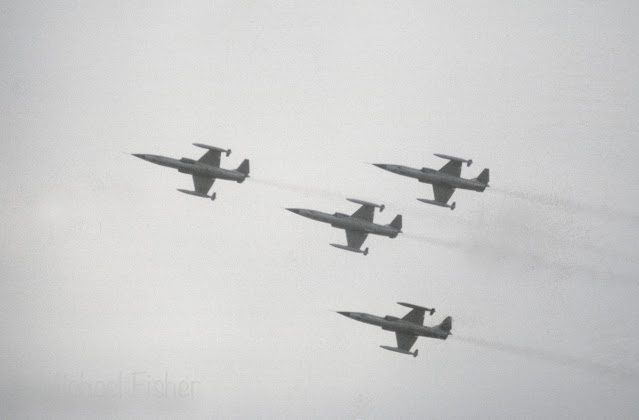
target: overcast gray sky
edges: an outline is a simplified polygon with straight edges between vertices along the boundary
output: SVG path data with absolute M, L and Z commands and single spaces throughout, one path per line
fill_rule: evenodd
M 141 2 L 8 1 L 0 4 L 0 176 L 0 410 L 4 416 L 266 418 L 637 417 L 639 410 L 639 328 L 637 143 L 639 106 L 639 6 L 632 1 L 496 2 Z M 215 203 L 179 194 L 175 189 L 192 187 L 188 176 L 135 159 L 129 152 L 198 158 L 203 151 L 189 145 L 196 141 L 234 149 L 221 166 L 235 168 L 245 157 L 251 160 L 251 178 L 241 185 L 217 181 Z M 345 196 L 386 203 L 387 209 L 375 219 L 388 224 L 397 212 L 404 215 L 404 234 L 395 239 L 370 236 L 368 257 L 331 248 L 329 242 L 345 243 L 344 233 L 284 211 L 285 206 L 350 213 L 357 208 Z M 417 359 L 381 350 L 378 345 L 395 345 L 394 335 L 329 312 L 343 310 L 403 316 L 398 300 L 438 308 L 428 325 L 453 316 L 453 336 L 446 341 L 419 338 Z M 459 155 L 476 161 L 462 175 L 472 178 L 489 166 L 492 186 L 484 193 L 456 191 L 454 212 L 416 202 L 415 197 L 432 198 L 432 187 L 376 169 L 370 162 L 437 168 L 446 163 L 431 153 Z

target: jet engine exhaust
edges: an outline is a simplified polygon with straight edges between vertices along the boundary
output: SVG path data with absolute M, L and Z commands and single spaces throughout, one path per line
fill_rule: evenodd
M 493 187 L 492 190 L 498 193 L 509 197 L 521 199 L 534 203 L 563 209 L 570 211 L 577 211 L 594 215 L 605 219 L 618 220 L 620 217 L 639 224 L 639 214 L 625 210 L 612 208 L 605 205 L 600 205 L 589 203 L 577 202 L 573 200 L 548 194 L 533 193 L 510 189 L 502 187 Z
M 250 182 L 252 182 L 277 188 L 289 191 L 304 193 L 308 193 L 327 197 L 345 199 L 345 195 L 319 188 L 310 187 L 306 187 L 301 185 L 284 182 L 273 180 L 257 178 L 253 177 Z
M 507 353 L 522 356 L 532 360 L 536 360 L 573 368 L 601 376 L 613 377 L 624 380 L 635 380 L 639 379 L 639 372 L 629 367 L 618 365 L 617 366 L 607 365 L 586 359 L 546 350 L 539 349 L 531 347 L 514 345 L 501 342 L 477 338 L 455 335 L 456 340 L 483 348 L 501 351 Z

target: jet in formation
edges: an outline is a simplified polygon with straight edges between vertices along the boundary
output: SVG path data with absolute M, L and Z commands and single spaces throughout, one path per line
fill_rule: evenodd
M 220 167 L 221 154 L 225 153 L 228 157 L 232 151 L 198 143 L 193 143 L 194 146 L 209 150 L 197 161 L 184 157 L 179 160 L 172 158 L 162 156 L 147 154 L 132 154 L 134 156 L 152 163 L 177 169 L 179 172 L 193 175 L 194 191 L 182 189 L 178 189 L 180 192 L 198 197 L 209 198 L 213 201 L 216 197 L 216 193 L 208 195 L 210 189 L 216 179 L 232 180 L 241 183 L 249 176 L 249 160 L 245 159 L 237 169 L 224 169 Z
M 434 200 L 418 198 L 419 201 L 430 204 L 442 207 L 447 207 L 454 211 L 455 206 L 455 202 L 448 204 L 450 198 L 457 188 L 482 192 L 488 187 L 489 177 L 489 169 L 487 168 L 482 171 L 479 176 L 473 179 L 467 179 L 461 178 L 461 171 L 462 163 L 467 163 L 467 167 L 472 164 L 472 159 L 468 160 L 451 156 L 440 154 L 434 154 L 439 157 L 450 161 L 438 170 L 427 168 L 418 169 L 394 164 L 372 164 L 375 166 L 393 173 L 409 177 L 416 178 L 419 182 L 433 184 Z
M 392 351 L 417 357 L 418 353 L 418 348 L 413 352 L 410 351 L 415 342 L 419 336 L 446 340 L 451 333 L 452 325 L 452 319 L 449 315 L 442 323 L 434 327 L 430 327 L 423 325 L 425 312 L 429 312 L 431 316 L 434 314 L 435 310 L 408 303 L 398 302 L 398 304 L 412 309 L 408 314 L 401 319 L 390 315 L 382 317 L 364 313 L 354 312 L 337 312 L 340 314 L 355 320 L 381 327 L 384 330 L 395 332 L 397 341 L 397 347 L 385 346 L 380 346 L 381 348 Z
M 393 221 L 387 225 L 381 225 L 373 223 L 375 208 L 379 208 L 380 212 L 384 210 L 384 205 L 379 205 L 364 201 L 355 199 L 348 199 L 346 200 L 362 205 L 359 209 L 351 215 L 349 215 L 337 212 L 333 214 L 326 213 L 314 210 L 294 208 L 286 208 L 291 212 L 314 220 L 326 223 L 330 223 L 332 227 L 343 229 L 346 231 L 347 245 L 335 244 L 329 244 L 335 247 L 341 249 L 368 255 L 368 248 L 361 250 L 361 246 L 369 234 L 373 234 L 395 238 L 401 232 L 402 226 L 402 215 L 397 215 Z

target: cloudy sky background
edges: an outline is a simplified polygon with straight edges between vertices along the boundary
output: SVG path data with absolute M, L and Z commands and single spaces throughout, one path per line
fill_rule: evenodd
M 635 417 L 639 411 L 639 284 L 637 280 L 639 221 L 636 160 L 639 152 L 638 6 L 633 2 L 531 2 L 515 6 L 508 2 L 217 2 L 4 2 L 0 7 L 0 176 L 0 377 L 0 406 L 5 416 L 128 416 L 374 418 L 472 417 Z M 180 194 L 174 188 L 192 188 L 188 176 L 138 160 L 130 152 L 197 158 L 204 152 L 190 145 L 195 141 L 234 149 L 221 166 L 234 168 L 249 157 L 252 177 L 241 185 L 219 180 L 213 187 L 219 197 L 214 203 Z M 286 212 L 285 206 L 351 213 L 357 208 L 346 196 L 387 204 L 375 221 L 388 224 L 398 212 L 404 215 L 404 234 L 395 239 L 370 236 L 368 257 L 331 248 L 329 242 L 345 243 L 345 233 Z M 432 198 L 432 187 L 376 169 L 370 162 L 437 168 L 446 163 L 431 153 L 444 153 L 475 159 L 462 175 L 474 178 L 484 166 L 491 168 L 491 188 L 484 193 L 457 191 L 455 212 L 416 202 L 415 197 Z M 453 316 L 453 335 L 448 341 L 418 339 L 418 359 L 380 350 L 379 345 L 395 345 L 394 335 L 329 312 L 344 310 L 403 316 L 398 300 L 438 308 L 426 325 Z M 194 383 L 189 397 L 148 392 L 148 383 Z

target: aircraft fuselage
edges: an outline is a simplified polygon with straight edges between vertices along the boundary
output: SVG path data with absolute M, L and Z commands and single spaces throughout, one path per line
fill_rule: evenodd
M 365 313 L 353 312 L 337 312 L 352 319 L 365 323 L 381 327 L 384 330 L 403 333 L 413 335 L 441 339 L 445 341 L 450 333 L 439 329 L 435 327 L 430 327 L 421 325 L 392 316 L 381 317 Z
M 187 158 L 183 158 L 180 160 L 163 156 L 147 154 L 135 154 L 134 156 L 152 163 L 159 165 L 176 169 L 182 173 L 210 178 L 230 180 L 240 183 L 246 179 L 247 175 L 235 170 L 225 169 L 209 165 Z
M 390 226 L 381 225 L 359 218 L 340 213 L 331 214 L 309 209 L 287 209 L 297 214 L 317 221 L 331 224 L 332 227 L 352 231 L 356 231 L 394 238 L 402 231 Z
M 419 169 L 407 167 L 408 166 L 389 164 L 376 164 L 375 166 L 396 174 L 409 177 L 414 178 L 423 183 L 446 185 L 446 186 L 457 189 L 463 189 L 483 192 L 486 188 L 486 184 L 485 184 L 473 179 L 466 179 L 446 174 L 434 169 L 426 168 Z

